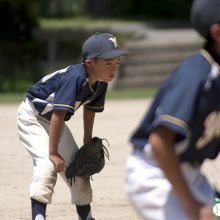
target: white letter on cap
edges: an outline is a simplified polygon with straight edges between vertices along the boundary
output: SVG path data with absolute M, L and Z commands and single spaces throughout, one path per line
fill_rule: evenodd
M 110 40 L 112 43 L 113 41 L 113 43 L 116 49 L 117 45 L 117 41 L 115 37 L 107 39 Z

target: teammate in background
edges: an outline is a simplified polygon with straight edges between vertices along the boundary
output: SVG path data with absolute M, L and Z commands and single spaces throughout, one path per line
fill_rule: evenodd
M 127 160 L 127 176 L 125 188 L 131 203 L 143 219 L 152 220 L 213 220 L 215 217 L 212 212 L 214 200 L 214 191 L 200 171 L 201 165 L 206 158 L 214 159 L 218 155 L 220 148 L 220 67 L 220 0 L 195 0 L 192 5 L 191 16 L 192 25 L 204 38 L 206 42 L 203 48 L 198 52 L 184 60 L 175 70 L 171 76 L 162 84 L 147 113 L 137 129 L 132 135 L 131 140 L 134 150 Z
M 89 143 L 92 137 L 93 125 L 96 112 L 102 112 L 104 109 L 105 96 L 108 84 L 114 78 L 117 73 L 120 62 L 120 57 L 129 53 L 129 51 L 120 48 L 115 37 L 111 34 L 107 33 L 95 33 L 84 42 L 82 49 L 83 63 L 69 66 L 64 69 L 59 70 L 44 77 L 36 84 L 28 89 L 25 99 L 21 104 L 17 113 L 18 133 L 20 140 L 33 158 L 33 176 L 30 188 L 30 193 L 32 212 L 32 220 L 41 220 L 45 219 L 47 204 L 51 203 L 53 191 L 57 177 L 57 173 L 60 173 L 70 190 L 72 201 L 76 206 L 79 220 L 89 220 L 93 219 L 91 213 L 92 190 L 90 184 L 90 180 L 87 178 L 76 177 L 71 187 L 65 176 L 65 168 L 69 165 L 72 155 L 76 152 L 78 148 L 70 131 L 65 122 L 71 118 L 76 110 L 83 105 L 84 136 L 83 143 Z

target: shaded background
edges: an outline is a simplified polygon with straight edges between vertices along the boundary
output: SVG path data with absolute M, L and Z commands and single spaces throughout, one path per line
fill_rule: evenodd
M 46 0 L 15 0 L 0 0 L 0 19 L 1 17 L 0 32 L 0 92 L 24 92 L 30 84 L 38 80 L 44 75 L 58 68 L 62 68 L 66 65 L 76 62 L 80 62 L 81 45 L 86 38 L 98 28 L 92 28 L 91 23 L 94 23 L 101 19 L 106 19 L 123 20 L 129 22 L 136 21 L 153 22 L 155 25 L 162 24 L 166 27 L 173 25 L 188 24 L 188 20 L 190 7 L 192 1 L 188 0 L 141 0 L 137 1 L 133 0 Z M 69 24 L 69 26 L 62 27 L 62 24 L 58 27 L 43 26 L 41 22 L 43 19 L 49 21 L 63 21 L 70 18 L 75 19 L 79 19 L 77 26 Z M 90 24 L 79 23 L 81 18 L 90 18 Z M 102 31 L 108 31 L 108 26 L 107 24 L 98 29 Z M 124 35 L 120 38 L 123 43 L 130 35 Z M 163 24 L 169 24 L 168 26 Z

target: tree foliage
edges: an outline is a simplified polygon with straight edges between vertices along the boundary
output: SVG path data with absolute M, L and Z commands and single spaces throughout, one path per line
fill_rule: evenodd
M 72 17 L 83 14 L 84 10 L 85 2 L 85 0 L 61 0 L 39 0 L 37 1 L 37 5 L 38 11 L 40 16 L 49 18 L 54 17 L 59 18 Z
M 23 85 L 17 82 L 22 79 L 30 80 L 34 75 L 30 75 L 30 67 L 34 67 L 33 62 L 36 57 L 37 53 L 37 46 L 32 34 L 33 29 L 38 27 L 37 17 L 35 5 L 35 0 L 0 0 L 0 20 L 1 18 L 0 27 L 1 31 L 0 32 L 0 91 L 7 91 L 11 89 L 15 89 Z
M 45 60 L 47 55 L 47 45 L 48 41 L 43 42 L 37 42 L 33 37 L 33 30 L 39 27 L 38 22 L 38 17 L 57 18 L 61 18 L 78 16 L 80 15 L 98 18 L 124 18 L 151 20 L 159 19 L 174 20 L 188 19 L 189 15 L 190 7 L 192 0 L 119 0 L 37 0 L 0 0 L 0 57 L 0 92 L 13 90 L 16 91 L 20 91 L 24 89 L 28 83 L 39 79 L 42 73 L 39 60 Z M 71 48 L 69 44 L 65 47 Z
M 17 1 L 11 0 L 1 0 L 0 3 L 0 20 L 1 18 L 0 27 L 1 28 L 0 35 L 0 39 L 2 40 L 23 41 L 31 39 L 31 35 L 32 29 L 38 26 L 36 11 L 34 6 L 35 4 L 35 0 L 15 0 Z
M 160 18 L 165 19 L 184 19 L 188 18 L 190 7 L 192 0 L 137 0 L 139 1 L 133 0 L 76 0 L 37 0 L 38 8 L 40 16 L 47 17 L 72 17 L 80 15 L 83 15 L 95 17 L 118 17 L 122 18 L 143 19 L 156 19 Z
M 184 19 L 188 18 L 190 8 L 192 0 L 191 1 L 187 0 L 148 0 L 138 0 L 140 1 L 132 0 L 100 0 L 102 1 L 96 0 L 86 0 L 86 12 L 91 15 L 97 17 L 119 17 L 139 19 L 139 18 L 152 19 L 159 19 L 163 18 L 168 19 Z

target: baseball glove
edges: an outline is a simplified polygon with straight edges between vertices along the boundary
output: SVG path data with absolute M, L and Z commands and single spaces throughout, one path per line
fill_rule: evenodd
M 109 159 L 109 153 L 107 149 L 103 144 L 103 140 L 106 140 L 107 144 L 109 142 L 105 139 L 102 139 L 97 137 L 93 137 L 91 142 L 82 146 L 73 156 L 73 160 L 72 161 L 67 168 L 65 172 L 66 177 L 70 183 L 71 186 L 72 184 L 72 179 L 76 180 L 75 179 L 76 176 L 91 177 L 93 174 L 98 173 L 102 170 L 105 165 L 105 156 Z

